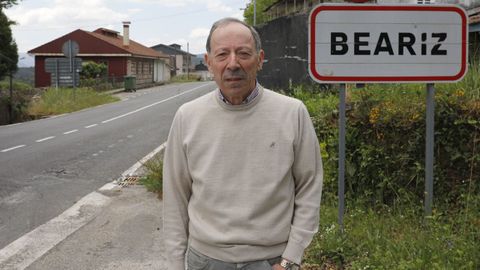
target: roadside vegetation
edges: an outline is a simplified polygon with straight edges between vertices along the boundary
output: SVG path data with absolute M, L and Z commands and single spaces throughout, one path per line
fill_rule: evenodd
M 480 71 L 477 66 L 472 66 L 464 79 L 460 82 L 452 84 L 436 84 L 434 192 L 434 205 L 432 217 L 424 217 L 423 206 L 424 193 L 425 133 L 425 118 L 426 88 L 424 84 L 373 84 L 361 89 L 350 87 L 347 96 L 346 206 L 343 233 L 338 226 L 337 180 L 338 148 L 338 92 L 336 88 L 328 89 L 319 85 L 295 87 L 285 92 L 292 96 L 300 99 L 306 104 L 315 127 L 322 150 L 325 174 L 319 231 L 306 251 L 304 269 L 480 269 Z M 147 167 L 150 171 L 144 182 L 149 189 L 161 194 L 162 182 L 161 161 L 157 159 Z
M 32 84 L 33 82 L 33 72 L 25 72 L 25 74 L 14 77 L 12 87 L 12 97 L 10 97 L 10 86 L 8 77 L 0 81 L 0 125 L 10 123 L 9 114 L 9 105 L 12 104 L 13 117 L 12 122 L 15 123 L 27 121 L 53 115 L 71 112 L 119 100 L 104 91 L 116 88 L 123 88 L 123 82 L 107 81 L 103 75 L 105 67 L 101 64 L 87 62 L 81 75 L 80 88 L 73 89 L 71 88 L 34 88 Z
M 9 83 L 9 79 L 4 79 L 6 80 L 0 81 L 0 114 L 4 114 L 0 118 L 0 124 L 4 124 L 7 123 L 8 107 L 11 103 L 14 117 L 13 122 L 20 122 L 30 120 L 29 116 L 26 113 L 26 109 L 28 108 L 30 101 L 39 91 L 34 89 L 30 84 L 21 81 L 13 80 L 12 89 L 12 98 L 10 98 Z
M 162 199 L 162 195 L 163 183 L 162 179 L 163 173 L 163 154 L 159 153 L 145 163 L 143 166 L 145 170 L 145 174 L 140 180 L 140 184 L 144 185 L 148 191 L 156 193 L 159 199 Z
M 49 88 L 40 95 L 39 98 L 33 99 L 28 108 L 27 111 L 30 116 L 37 118 L 45 116 L 54 115 L 72 112 L 95 106 L 96 106 L 120 100 L 108 94 L 99 93 L 90 88 L 79 88 L 75 89 L 69 88 Z
M 177 83 L 192 82 L 201 81 L 201 76 L 194 74 L 189 74 L 187 77 L 187 74 L 180 74 L 182 75 L 178 75 L 171 78 L 171 82 L 173 83 Z
M 338 226 L 337 180 L 338 152 L 338 93 L 336 89 L 324 90 L 317 86 L 297 87 L 290 91 L 292 95 L 304 101 L 312 117 L 321 146 L 324 160 L 325 178 L 321 212 L 321 225 L 319 231 L 306 253 L 305 261 L 317 269 L 480 269 L 480 263 L 480 151 L 480 70 L 474 65 L 462 81 L 454 84 L 436 84 L 434 191 L 434 208 L 432 217 L 423 217 L 425 145 L 425 118 L 426 88 L 424 84 L 373 84 L 361 89 L 350 87 L 347 94 L 346 175 L 346 204 L 343 234 Z

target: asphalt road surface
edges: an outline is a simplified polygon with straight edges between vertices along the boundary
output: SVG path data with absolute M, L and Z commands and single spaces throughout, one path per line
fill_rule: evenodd
M 140 90 L 135 93 L 121 93 L 122 101 L 56 117 L 7 126 L 0 126 L 0 249 L 35 228 L 60 214 L 85 195 L 120 177 L 121 173 L 127 169 L 165 141 L 175 112 L 181 104 L 212 91 L 217 86 L 212 82 L 200 82 L 196 83 L 174 84 Z

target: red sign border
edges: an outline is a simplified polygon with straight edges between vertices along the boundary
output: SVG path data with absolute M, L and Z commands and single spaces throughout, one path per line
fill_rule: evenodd
M 309 52 L 309 70 L 312 77 L 319 82 L 323 83 L 358 82 L 384 82 L 388 83 L 393 82 L 437 82 L 458 81 L 466 74 L 467 68 L 467 48 L 468 44 L 467 27 L 467 19 L 465 11 L 459 7 L 452 5 L 365 5 L 360 4 L 356 5 L 329 5 L 322 4 L 315 7 L 310 13 L 309 22 L 310 33 L 309 38 L 310 45 Z M 335 10 L 348 11 L 352 10 L 357 11 L 431 11 L 454 12 L 458 13 L 461 17 L 462 21 L 462 40 L 465 44 L 462 48 L 462 67 L 458 74 L 451 76 L 391 76 L 387 77 L 383 76 L 322 76 L 316 71 L 315 64 L 315 19 L 318 13 L 322 11 L 330 11 Z

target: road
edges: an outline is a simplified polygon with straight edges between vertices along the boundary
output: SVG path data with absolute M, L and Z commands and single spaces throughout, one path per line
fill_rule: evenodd
M 122 101 L 55 117 L 13 125 L 0 127 L 0 249 L 21 236 L 58 215 L 70 207 L 83 196 L 120 177 L 120 174 L 165 141 L 175 112 L 181 104 L 207 93 L 215 88 L 214 82 L 199 82 L 197 83 L 175 84 L 140 90 L 135 93 L 123 94 Z

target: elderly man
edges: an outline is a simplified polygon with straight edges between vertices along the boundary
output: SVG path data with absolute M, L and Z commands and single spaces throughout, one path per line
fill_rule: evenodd
M 300 265 L 304 251 L 311 241 L 318 227 L 323 172 L 319 144 L 306 108 L 300 101 L 284 96 L 263 88 L 256 80 L 256 74 L 262 67 L 264 56 L 259 36 L 255 29 L 236 19 L 226 18 L 217 22 L 212 26 L 207 42 L 205 60 L 218 86 L 217 90 L 181 106 L 175 116 L 169 135 L 164 158 L 164 227 L 168 264 L 168 270 L 185 270 L 185 260 L 189 270 L 205 269 L 214 270 L 243 269 L 296 269 Z

